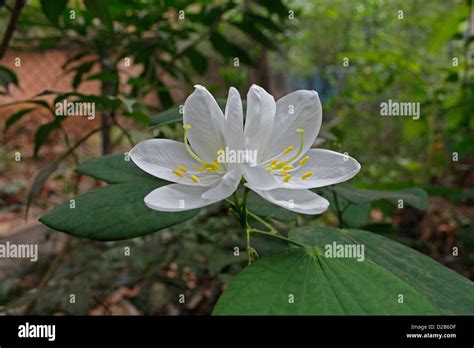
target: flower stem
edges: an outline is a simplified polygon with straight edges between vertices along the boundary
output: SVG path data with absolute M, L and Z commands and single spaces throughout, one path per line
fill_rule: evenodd
M 282 235 L 278 234 L 274 234 L 270 232 L 263 231 L 258 229 L 250 228 L 249 231 L 251 233 L 255 233 L 261 235 L 266 236 L 277 239 L 285 241 L 291 244 L 295 245 L 299 247 L 305 248 L 305 245 L 298 242 L 292 240 Z

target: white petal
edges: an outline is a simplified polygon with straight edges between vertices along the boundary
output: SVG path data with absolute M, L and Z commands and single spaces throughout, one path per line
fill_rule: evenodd
M 246 149 L 257 151 L 257 159 L 260 161 L 271 134 L 271 132 L 275 115 L 276 105 L 273 97 L 262 88 L 256 85 L 252 85 L 247 96 L 247 109 L 244 133 L 244 145 Z
M 239 184 L 242 177 L 242 168 L 238 165 L 233 165 L 231 169 L 226 173 L 224 175 L 219 183 L 207 191 L 201 197 L 208 200 L 221 200 L 226 198 L 230 196 L 237 188 Z
M 233 87 L 230 87 L 225 112 L 225 136 L 226 144 L 230 149 L 235 150 L 243 149 L 243 111 L 241 98 L 238 90 Z
M 155 210 L 162 211 L 173 212 L 189 210 L 206 206 L 219 201 L 217 200 L 209 200 L 202 198 L 203 193 L 209 188 L 203 187 L 196 187 L 177 184 L 172 184 L 170 185 L 164 186 L 154 190 L 146 196 L 144 200 L 146 205 L 150 208 Z
M 292 176 L 288 183 L 284 183 L 279 177 L 280 187 L 291 189 L 304 189 L 322 187 L 339 183 L 349 180 L 359 172 L 361 167 L 357 160 L 349 156 L 329 150 L 321 149 L 310 149 L 304 156 L 309 156 L 309 160 L 302 166 L 288 173 Z M 310 171 L 314 173 L 304 181 L 300 176 Z M 293 164 L 296 167 L 299 163 L 297 162 Z
M 220 178 L 216 173 L 199 172 L 194 169 L 197 167 L 201 167 L 201 165 L 189 156 L 183 143 L 167 139 L 150 139 L 141 142 L 132 148 L 129 153 L 132 160 L 139 168 L 152 175 L 162 179 L 187 185 L 196 186 L 213 186 Z M 182 178 L 175 174 L 172 170 L 176 170 L 178 165 L 186 167 L 189 170 L 184 174 Z M 189 175 L 194 175 L 200 178 L 200 182 L 195 184 Z
M 213 159 L 217 156 L 217 151 L 221 148 L 225 148 L 224 129 L 225 120 L 222 111 L 212 95 L 203 86 L 195 85 L 195 91 L 185 100 L 184 108 L 183 123 L 188 124 L 192 127 L 189 131 L 189 141 L 192 148 L 201 159 L 212 164 Z
M 283 155 L 279 160 L 284 160 L 293 157 L 300 145 L 300 135 L 295 130 L 301 127 L 304 131 L 303 136 L 303 146 L 301 154 L 304 154 L 314 143 L 321 126 L 322 118 L 322 107 L 317 92 L 308 90 L 299 90 L 285 96 L 277 101 L 276 106 L 276 113 L 269 143 L 264 154 L 263 158 L 267 159 L 272 158 L 282 153 L 282 151 L 292 145 L 294 149 L 287 155 Z
M 312 215 L 316 214 L 320 214 L 326 211 L 329 206 L 329 202 L 324 198 L 308 190 L 291 190 L 279 188 L 277 189 L 264 191 L 255 189 L 251 187 L 250 188 L 254 191 L 261 196 L 261 197 L 274 204 L 295 212 Z
M 262 190 L 270 190 L 279 187 L 279 183 L 274 175 L 266 171 L 261 167 L 251 167 L 247 164 L 242 164 L 242 168 L 244 177 L 250 186 Z

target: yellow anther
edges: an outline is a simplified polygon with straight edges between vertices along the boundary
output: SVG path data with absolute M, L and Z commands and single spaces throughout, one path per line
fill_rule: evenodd
M 201 172 L 205 171 L 204 170 L 204 169 L 200 167 L 196 167 L 195 170 Z
M 183 178 L 184 174 L 183 176 L 183 173 L 178 170 L 173 170 L 173 173 L 178 176 L 178 177 Z
M 293 165 L 287 165 L 283 167 L 283 171 L 284 169 L 286 171 L 294 168 Z
M 190 179 L 191 178 L 193 182 L 198 183 L 200 182 L 200 180 L 197 176 L 193 175 L 190 175 Z
M 309 171 L 305 173 L 300 177 L 304 180 L 305 180 L 313 175 L 313 172 L 311 171 Z
M 272 171 L 272 166 L 268 167 L 265 169 L 265 170 L 269 172 Z
M 279 162 L 277 161 L 279 160 L 275 159 L 271 161 L 271 165 L 275 165 Z
M 307 163 L 310 158 L 309 156 L 304 156 L 300 161 L 300 165 L 302 166 Z
M 219 168 L 219 164 L 216 162 L 214 162 L 212 168 L 214 170 L 218 170 Z
M 283 151 L 284 154 L 287 154 L 293 150 L 293 146 L 290 146 L 288 147 L 284 150 Z
M 298 133 L 303 133 L 304 131 L 304 129 L 302 128 L 297 128 L 296 131 Z
M 177 168 L 183 172 L 185 173 L 189 170 L 187 168 L 181 165 L 178 165 Z
M 278 173 L 281 175 L 288 175 L 288 173 L 286 171 L 282 170 Z
M 206 172 L 210 172 L 214 170 L 212 167 L 206 167 Z
M 188 130 L 192 128 L 193 127 L 189 124 L 183 124 L 183 129 Z
M 291 178 L 291 175 L 287 175 L 283 178 L 283 182 L 287 183 Z
M 275 165 L 271 165 L 271 169 L 274 170 L 278 167 Z

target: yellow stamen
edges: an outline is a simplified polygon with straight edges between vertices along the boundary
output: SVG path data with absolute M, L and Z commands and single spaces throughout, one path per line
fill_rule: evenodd
M 296 132 L 299 133 L 299 139 L 300 141 L 299 148 L 295 155 L 294 155 L 289 159 L 278 164 L 277 168 L 281 168 L 295 160 L 301 153 L 302 152 L 303 144 L 303 134 L 304 130 L 301 128 L 296 129 Z M 286 154 L 293 148 L 293 147 L 294 146 L 291 146 L 289 147 L 282 152 Z M 287 152 L 285 152 L 289 149 L 291 149 Z
M 210 172 L 214 170 L 212 167 L 206 167 L 206 172 Z
M 183 173 L 178 170 L 173 170 L 173 173 L 178 176 L 178 177 L 183 178 L 184 174 L 183 176 Z
M 313 173 L 312 171 L 311 171 L 309 171 L 305 173 L 300 177 L 304 180 L 305 180 L 314 174 Z
M 287 154 L 293 150 L 293 146 L 290 146 L 288 147 L 284 150 L 283 151 L 284 154 Z
M 293 165 L 287 165 L 283 167 L 283 170 L 289 170 L 294 168 Z
M 277 161 L 279 160 L 275 159 L 271 161 L 271 165 L 275 165 L 279 162 Z
M 200 182 L 200 179 L 194 175 L 190 175 L 190 179 L 191 178 L 193 182 L 198 183 Z
M 209 165 L 209 164 L 201 159 L 197 154 L 193 152 L 188 142 L 188 131 L 192 128 L 191 125 L 187 124 L 185 124 L 183 125 L 184 131 L 184 141 L 185 147 L 190 156 L 199 163 L 205 166 Z
M 185 173 L 189 170 L 187 168 L 181 165 L 178 165 L 177 168 L 183 172 Z
M 205 171 L 204 170 L 204 169 L 200 167 L 196 167 L 195 170 L 201 172 Z
M 278 173 L 281 175 L 288 175 L 288 173 L 286 171 L 282 170 Z
M 300 160 L 300 165 L 302 166 L 307 163 L 310 158 L 309 156 L 304 156 L 306 157 L 302 157 L 304 158 Z
M 265 170 L 269 172 L 272 171 L 272 167 L 270 166 L 271 167 L 267 167 Z
M 287 175 L 283 178 L 283 182 L 287 183 L 291 178 L 291 175 Z

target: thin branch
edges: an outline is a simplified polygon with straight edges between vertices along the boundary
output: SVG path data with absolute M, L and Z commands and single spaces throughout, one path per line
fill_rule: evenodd
M 2 42 L 0 46 L 0 61 L 3 59 L 9 44 L 17 25 L 20 14 L 27 0 L 16 0 L 11 17 L 4 35 Z

